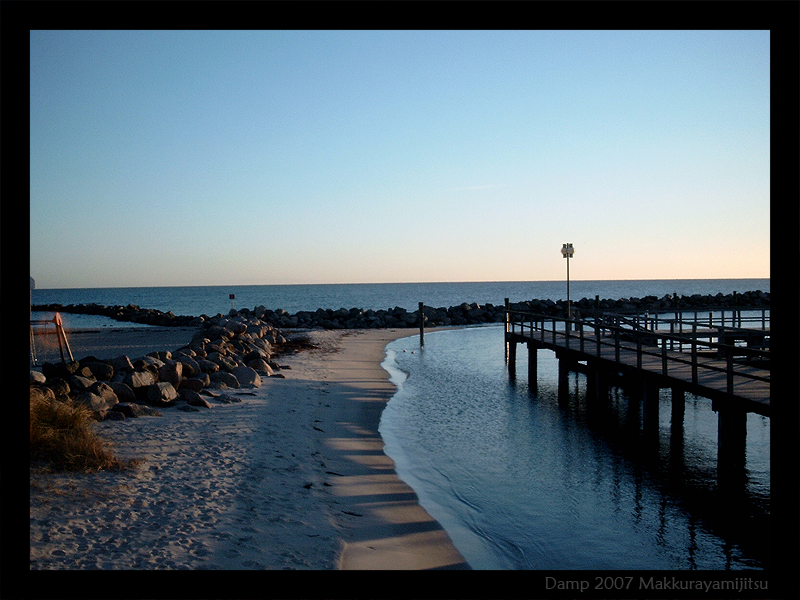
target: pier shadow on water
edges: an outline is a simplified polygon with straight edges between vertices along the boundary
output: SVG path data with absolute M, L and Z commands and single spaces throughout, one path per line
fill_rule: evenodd
M 527 395 L 531 403 L 545 403 L 557 409 L 564 430 L 581 429 L 598 445 L 629 466 L 634 476 L 636 488 L 633 519 L 642 509 L 643 486 L 656 490 L 660 496 L 658 510 L 659 528 L 656 543 L 666 543 L 668 524 L 667 506 L 678 506 L 686 515 L 686 558 L 689 569 L 700 568 L 697 538 L 708 533 L 717 537 L 725 559 L 723 569 L 751 568 L 768 569 L 770 564 L 769 418 L 748 413 L 747 461 L 743 469 L 720 480 L 717 469 L 717 418 L 710 399 L 686 393 L 683 419 L 672 414 L 672 391 L 667 388 L 659 390 L 658 422 L 648 427 L 643 406 L 621 385 L 612 385 L 604 390 L 593 389 L 586 375 L 579 372 L 569 372 L 565 386 L 560 387 L 545 375 L 543 385 L 540 377 L 534 393 L 525 377 L 508 377 L 508 385 L 518 393 Z M 557 360 L 540 349 L 539 364 Z

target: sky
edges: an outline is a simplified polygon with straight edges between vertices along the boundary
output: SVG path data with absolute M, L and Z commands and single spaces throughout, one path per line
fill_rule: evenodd
M 458 281 L 536 281 L 565 279 L 562 243 L 575 245 L 569 273 L 572 280 L 637 279 L 769 278 L 770 274 L 770 35 L 768 31 L 30 31 L 30 272 L 38 288 Z

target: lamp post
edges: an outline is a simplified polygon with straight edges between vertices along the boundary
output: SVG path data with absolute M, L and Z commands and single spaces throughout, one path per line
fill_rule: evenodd
M 570 291 L 569 268 L 569 259 L 573 257 L 574 252 L 573 243 L 563 243 L 561 250 L 562 256 L 566 259 L 567 263 L 567 290 L 568 312 L 568 319 L 571 319 L 571 310 Z M 566 325 L 568 331 L 571 329 L 570 323 L 568 321 Z

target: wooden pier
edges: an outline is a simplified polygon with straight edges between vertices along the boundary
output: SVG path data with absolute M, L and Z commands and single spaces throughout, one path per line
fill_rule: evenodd
M 585 372 L 593 390 L 606 390 L 611 381 L 626 389 L 631 402 L 644 407 L 645 427 L 658 423 L 659 389 L 672 389 L 672 427 L 682 425 L 686 392 L 712 399 L 712 410 L 718 413 L 718 476 L 744 469 L 747 413 L 751 412 L 770 417 L 769 309 L 759 309 L 760 317 L 743 320 L 740 312 L 728 310 L 728 322 L 724 312 L 710 310 L 708 318 L 676 312 L 669 315 L 626 315 L 597 313 L 587 318 L 562 318 L 511 309 L 506 299 L 505 340 L 509 371 L 514 376 L 516 369 L 516 345 L 527 344 L 529 385 L 535 394 L 537 387 L 537 350 L 544 349 L 554 351 L 559 361 L 559 388 L 565 385 L 569 371 Z

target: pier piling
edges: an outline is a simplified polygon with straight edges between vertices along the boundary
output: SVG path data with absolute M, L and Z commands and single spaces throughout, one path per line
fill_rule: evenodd
M 420 341 L 420 347 L 424 347 L 424 318 L 425 320 L 424 311 L 424 303 L 419 301 L 419 319 Z
M 575 320 L 511 310 L 506 298 L 505 347 L 510 378 L 516 379 L 516 345 L 524 342 L 528 350 L 528 383 L 532 393 L 537 394 L 538 350 L 546 349 L 554 351 L 558 362 L 558 400 L 561 405 L 570 401 L 568 385 L 570 371 L 586 372 L 587 381 L 586 402 L 601 411 L 611 407 L 609 385 L 622 386 L 628 401 L 624 417 L 630 435 L 640 436 L 646 450 L 658 449 L 660 389 L 671 388 L 670 443 L 677 453 L 682 453 L 686 396 L 686 391 L 712 399 L 712 408 L 718 415 L 717 474 L 720 486 L 741 482 L 745 474 L 747 413 L 754 412 L 768 417 L 770 413 L 769 330 L 764 316 L 769 309 L 762 309 L 761 326 L 750 329 L 739 328 L 741 315 L 735 315 L 735 322 L 730 325 L 715 325 L 712 312 L 707 325 L 699 320 L 683 321 L 675 312 L 675 320 L 661 318 L 662 323 L 669 323 L 669 330 L 658 330 L 658 315 L 645 315 L 645 319 L 623 315 L 596 315 L 591 318 Z
M 538 358 L 537 353 L 538 351 L 535 345 L 531 342 L 527 343 L 528 353 L 528 375 L 529 389 L 532 394 L 538 393 Z

